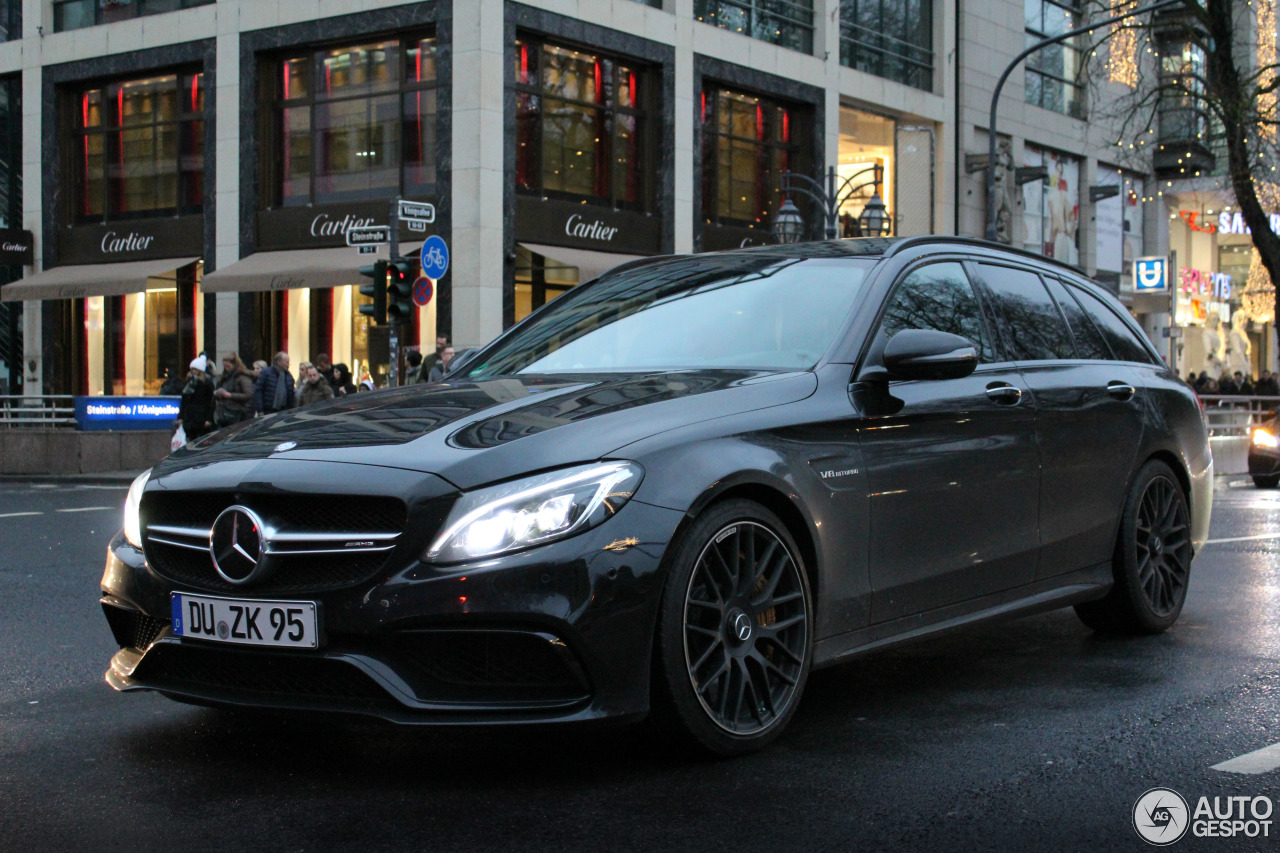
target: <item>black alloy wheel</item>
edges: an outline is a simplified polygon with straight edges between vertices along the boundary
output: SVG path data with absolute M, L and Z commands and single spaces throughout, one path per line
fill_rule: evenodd
M 1191 529 L 1186 497 L 1172 471 L 1164 463 L 1152 460 L 1141 469 L 1126 501 L 1113 563 L 1115 585 L 1105 599 L 1076 606 L 1076 611 L 1084 623 L 1093 629 L 1131 633 L 1159 633 L 1168 629 L 1178 618 L 1186 600 L 1192 556 Z
M 738 755 L 761 748 L 781 732 L 795 710 L 809 671 L 812 643 L 812 606 L 808 583 L 795 546 L 784 525 L 762 506 L 746 501 L 733 501 L 713 507 L 697 519 L 675 547 L 672 571 L 664 597 L 658 637 L 659 699 L 666 698 L 670 717 L 701 746 L 719 755 Z

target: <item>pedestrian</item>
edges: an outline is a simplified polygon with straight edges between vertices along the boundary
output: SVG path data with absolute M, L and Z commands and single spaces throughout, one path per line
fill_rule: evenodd
M 445 347 L 449 345 L 448 337 L 438 335 L 436 339 L 435 353 L 428 355 L 424 360 L 420 375 L 429 377 L 431 369 L 440 361 L 442 353 Z
M 362 374 L 358 389 L 360 392 L 376 390 L 376 386 L 371 376 L 366 372 Z
M 318 367 L 313 364 L 309 364 L 300 371 L 301 380 L 298 392 L 298 403 L 300 407 L 327 400 L 333 399 L 335 392 L 328 382 L 321 374 Z
M 214 420 L 216 426 L 220 428 L 228 426 L 251 417 L 251 407 L 254 390 L 254 382 L 250 373 L 236 352 L 229 352 L 222 358 L 223 372 L 213 392 L 216 404 Z
M 262 372 L 268 366 L 266 361 L 260 359 L 254 361 L 250 372 L 253 380 L 255 383 Z
M 352 375 L 349 367 L 344 363 L 339 363 L 333 366 L 336 379 L 335 384 L 332 386 L 335 396 L 344 396 L 357 393 L 357 388 L 352 382 Z
M 213 387 L 207 373 L 208 364 L 206 356 L 200 355 L 190 363 L 188 379 L 182 390 L 178 416 L 178 420 L 183 428 L 188 442 L 192 441 L 214 430 L 214 416 Z
M 254 411 L 266 415 L 292 408 L 296 405 L 295 383 L 292 375 L 289 371 L 290 356 L 282 351 L 277 353 L 270 367 L 265 367 L 260 374 L 255 385 L 252 404 Z
M 1255 394 L 1259 396 L 1280 396 L 1280 385 L 1275 376 L 1268 369 L 1260 370 L 1259 379 L 1255 386 Z
M 176 373 L 173 368 L 165 368 L 164 373 L 164 380 L 159 390 L 159 394 L 165 396 L 176 396 L 181 395 L 185 384 L 181 376 Z
M 1240 371 L 1236 371 L 1234 375 L 1239 394 L 1249 396 L 1255 395 L 1255 388 L 1251 375 L 1245 375 Z
M 419 350 L 410 350 L 406 358 L 410 368 L 406 372 L 405 381 L 405 385 L 422 383 L 424 374 L 423 369 L 423 357 Z
M 1217 385 L 1217 393 L 1221 395 L 1234 395 L 1238 393 L 1238 389 L 1229 371 L 1224 370 L 1219 377 Z
M 321 377 L 332 387 L 336 387 L 336 372 L 330 358 L 329 354 L 323 352 L 316 355 L 315 360 L 315 365 Z
M 454 347 L 450 346 L 445 346 L 442 351 L 440 360 L 430 370 L 428 381 L 433 383 L 443 381 L 444 378 L 454 357 L 455 351 Z

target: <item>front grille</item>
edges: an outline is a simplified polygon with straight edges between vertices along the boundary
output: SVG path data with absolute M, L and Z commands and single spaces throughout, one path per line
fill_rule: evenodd
M 244 694 L 295 699 L 332 700 L 359 700 L 365 702 L 392 702 L 385 691 L 358 669 L 341 661 L 277 653 L 205 648 L 184 644 L 159 644 L 145 656 L 133 676 L 141 685 L 158 689 L 186 690 L 209 695 Z
M 406 506 L 400 499 L 377 496 L 297 495 L 269 495 L 218 493 L 161 493 L 145 494 L 140 514 L 144 521 L 144 550 L 152 568 L 166 578 L 190 588 L 222 593 L 243 589 L 258 594 L 313 594 L 347 587 L 371 580 L 385 563 L 406 523 Z M 226 581 L 215 572 L 208 549 L 209 532 L 219 514 L 233 503 L 249 507 L 278 535 L 269 545 L 274 566 L 266 578 L 246 588 Z M 345 547 L 359 541 L 361 547 Z

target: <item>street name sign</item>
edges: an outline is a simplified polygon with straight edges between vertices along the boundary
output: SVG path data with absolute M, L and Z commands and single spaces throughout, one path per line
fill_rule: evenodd
M 349 228 L 346 233 L 346 241 L 348 246 L 363 246 L 384 244 L 390 242 L 390 226 L 373 226 L 360 228 Z
M 405 200 L 399 200 L 399 216 L 402 221 L 413 220 L 419 220 L 425 223 L 431 223 L 435 221 L 436 212 L 433 204 L 424 202 L 417 202 Z M 410 230 L 424 230 L 417 228 L 410 226 Z

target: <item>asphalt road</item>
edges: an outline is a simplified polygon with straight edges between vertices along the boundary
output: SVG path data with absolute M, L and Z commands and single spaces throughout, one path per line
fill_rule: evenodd
M 1183 837 L 1172 850 L 1280 850 L 1280 771 L 1242 775 L 1212 766 L 1280 742 L 1280 492 L 1257 491 L 1238 477 L 1219 478 L 1210 544 L 1195 561 L 1190 599 L 1179 623 L 1166 635 L 1141 639 L 1098 639 L 1065 611 L 989 626 L 816 672 L 789 732 L 764 754 L 724 761 L 692 758 L 633 728 L 433 731 L 342 720 L 233 714 L 181 705 L 151 694 L 116 695 L 101 678 L 115 647 L 96 601 L 106 542 L 117 527 L 125 489 L 0 482 L 0 840 L 0 850 L 551 851 L 601 850 L 1077 851 L 1150 849 L 1132 827 L 1135 801 L 1151 787 L 1170 787 L 1196 808 L 1200 797 L 1265 797 L 1274 808 L 1268 837 Z

